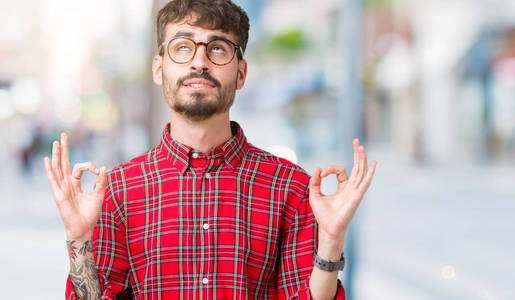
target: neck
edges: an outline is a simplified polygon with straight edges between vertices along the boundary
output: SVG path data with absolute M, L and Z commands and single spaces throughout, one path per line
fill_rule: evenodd
M 227 112 L 215 115 L 204 121 L 191 121 L 173 111 L 171 113 L 171 119 L 170 134 L 173 139 L 205 154 L 207 154 L 214 148 L 230 139 L 232 135 L 229 116 L 229 112 Z

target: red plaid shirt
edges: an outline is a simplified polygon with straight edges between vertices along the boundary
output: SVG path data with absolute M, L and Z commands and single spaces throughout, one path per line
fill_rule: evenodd
M 115 299 L 122 290 L 130 289 L 135 299 L 310 299 L 309 279 L 313 266 L 312 260 L 317 240 L 317 228 L 308 199 L 308 176 L 304 170 L 286 160 L 274 156 L 248 143 L 240 126 L 235 122 L 231 122 L 233 137 L 206 155 L 170 138 L 169 123 L 163 133 L 161 143 L 146 153 L 111 171 L 101 216 L 93 237 L 97 268 L 102 287 L 103 299 Z M 69 278 L 66 293 L 67 299 L 77 299 Z M 343 287 L 338 280 L 337 299 L 345 299 Z

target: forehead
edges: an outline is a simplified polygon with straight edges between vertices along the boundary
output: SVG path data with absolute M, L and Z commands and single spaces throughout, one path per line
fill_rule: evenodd
M 185 21 L 178 23 L 169 23 L 165 26 L 164 39 L 166 41 L 174 36 L 179 33 L 182 35 L 185 34 L 198 41 L 204 41 L 209 39 L 213 36 L 222 37 L 235 42 L 235 36 L 230 33 L 224 32 L 218 29 L 209 29 L 197 26 L 193 26 L 189 24 Z

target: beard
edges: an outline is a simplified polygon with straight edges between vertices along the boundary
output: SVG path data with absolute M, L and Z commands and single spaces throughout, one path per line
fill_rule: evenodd
M 236 87 L 236 79 L 230 84 L 226 86 L 222 86 L 220 82 L 207 73 L 191 73 L 178 79 L 174 84 L 171 79 L 167 78 L 163 71 L 164 95 L 171 109 L 183 116 L 193 121 L 202 121 L 208 119 L 214 115 L 228 111 L 234 102 Z M 211 81 L 215 88 L 214 94 L 212 93 L 199 92 L 187 93 L 186 92 L 183 86 L 184 81 L 191 79 L 198 79 L 200 78 Z

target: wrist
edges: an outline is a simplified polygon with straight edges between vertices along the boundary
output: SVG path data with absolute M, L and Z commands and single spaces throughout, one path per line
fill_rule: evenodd
M 344 237 L 337 238 L 337 239 L 329 237 L 323 234 L 319 234 L 318 248 L 317 253 L 319 257 L 325 260 L 332 261 L 338 261 L 340 260 L 344 245 Z
M 69 239 L 66 240 L 67 249 L 69 257 L 71 260 L 76 262 L 85 260 L 90 259 L 93 255 L 93 243 L 91 237 L 83 237 L 85 238 Z
M 88 241 L 92 241 L 93 236 L 93 232 L 92 231 L 88 231 L 88 232 L 82 235 L 79 235 L 71 234 L 67 232 L 66 235 L 66 240 L 69 241 L 74 241 L 77 243 L 84 243 Z

